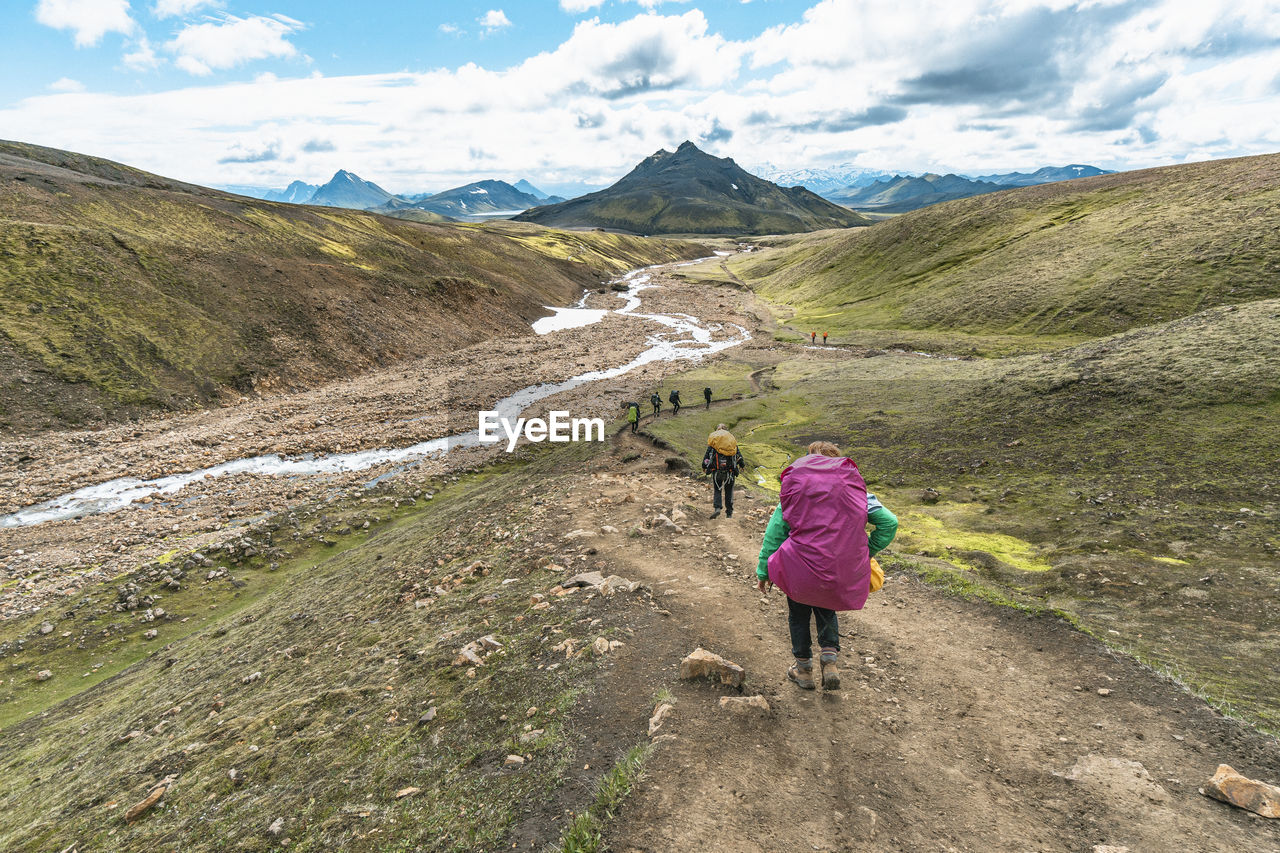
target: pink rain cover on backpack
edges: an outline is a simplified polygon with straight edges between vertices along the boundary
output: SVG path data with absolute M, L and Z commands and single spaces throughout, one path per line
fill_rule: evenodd
M 861 610 L 869 594 L 870 562 L 867 533 L 867 499 L 865 483 L 852 459 L 809 454 L 798 459 L 782 472 L 780 501 L 783 517 L 789 527 L 789 536 L 767 562 L 770 580 L 792 599 L 801 603 L 840 611 Z

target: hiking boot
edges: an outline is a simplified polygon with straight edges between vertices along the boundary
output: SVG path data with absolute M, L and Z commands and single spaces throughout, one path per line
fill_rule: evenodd
M 803 690 L 814 690 L 816 686 L 813 677 L 813 669 L 811 660 L 802 662 L 798 661 L 789 668 L 786 675 Z
M 840 680 L 836 657 L 835 655 L 828 655 L 824 654 L 820 660 L 822 685 L 824 690 L 832 691 L 840 689 Z
M 733 510 L 731 509 L 726 509 L 725 514 L 727 518 L 732 518 L 733 514 Z
M 720 508 L 715 508 L 713 512 L 709 517 L 713 519 L 719 516 L 721 512 Z

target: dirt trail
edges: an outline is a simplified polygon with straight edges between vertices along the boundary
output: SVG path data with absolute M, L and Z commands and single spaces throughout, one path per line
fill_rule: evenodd
M 1217 715 L 1202 703 L 1057 620 L 951 599 L 911 581 L 892 576 L 862 612 L 841 618 L 843 690 L 802 692 L 784 679 L 790 658 L 783 597 L 776 591 L 763 598 L 754 588 L 754 561 L 770 506 L 741 497 L 734 518 L 707 519 L 710 501 L 706 484 L 665 472 L 664 455 L 640 436 L 618 436 L 618 451 L 643 452 L 624 475 L 601 474 L 564 503 L 580 527 L 621 524 L 639 514 L 687 506 L 683 533 L 599 536 L 591 543 L 617 573 L 649 583 L 670 615 L 661 647 L 710 648 L 747 668 L 746 694 L 762 693 L 773 707 L 771 715 L 743 719 L 718 708 L 719 688 L 692 683 L 675 686 L 678 703 L 642 784 L 609 832 L 615 849 L 626 851 L 1005 851 L 1087 851 L 1106 843 L 1138 851 L 1280 851 L 1280 825 L 1212 801 L 1196 792 L 1221 761 L 1255 777 L 1280 777 L 1280 752 L 1275 743 Z M 674 659 L 650 662 L 654 677 L 674 680 Z

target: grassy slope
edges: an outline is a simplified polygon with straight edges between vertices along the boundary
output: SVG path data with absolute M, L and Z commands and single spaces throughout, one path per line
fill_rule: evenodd
M 16 143 L 0 143 L 0 408 L 0 423 L 21 428 L 55 425 L 159 406 L 181 406 L 210 402 L 231 389 L 298 387 L 394 360 L 445 351 L 492 335 L 518 332 L 550 302 L 566 302 L 583 286 L 630 267 L 699 254 L 699 246 L 601 234 L 572 234 L 509 224 L 481 227 L 415 224 L 358 212 L 262 202 L 174 182 L 110 162 Z
M 827 233 L 779 241 L 777 249 L 734 259 L 730 268 L 768 298 L 795 311 L 792 325 L 805 332 L 811 328 L 832 331 L 838 339 L 884 344 L 895 340 L 956 351 L 1012 350 L 1008 336 L 1021 336 L 1031 348 L 1040 348 L 1046 335 L 1059 344 L 1179 317 L 1212 305 L 1238 303 L 1280 295 L 1280 154 L 1145 170 L 1020 189 L 942 204 L 855 231 Z M 982 336 L 1002 336 L 994 346 Z
M 0 751 L 0 847 L 8 851 L 60 850 L 77 842 L 83 849 L 150 850 L 178 841 L 189 850 L 282 850 L 266 828 L 281 817 L 295 850 L 492 850 L 531 813 L 546 827 L 585 804 L 557 790 L 568 777 L 581 784 L 579 748 L 595 723 L 577 719 L 576 707 L 589 697 L 596 667 L 590 650 L 571 658 L 551 647 L 568 636 L 581 643 L 618 630 L 606 603 L 595 601 L 588 615 L 606 617 L 606 624 L 587 626 L 585 595 L 557 600 L 551 610 L 531 611 L 530 593 L 544 592 L 562 576 L 535 565 L 528 546 L 552 536 L 534 498 L 583 453 L 577 447 L 462 479 L 427 502 L 370 494 L 292 512 L 252 534 L 258 545 L 286 551 L 230 565 L 225 555 L 211 554 L 232 576 L 205 582 L 206 568 L 190 569 L 174 593 L 144 569 L 134 580 L 170 615 L 139 625 L 138 612 L 115 613 L 116 584 L 104 585 L 52 619 L 57 631 L 41 635 L 38 619 L 7 623 L 0 638 L 9 678 L 3 688 Z M 164 806 L 131 826 L 120 817 L 156 780 L 172 773 L 179 777 Z M 505 647 L 471 675 L 450 663 L 463 643 L 495 633 Z M 512 752 L 531 756 L 523 772 L 503 771 L 503 758 Z M 398 801 L 394 793 L 412 785 L 422 793 Z M 492 568 L 481 577 L 468 569 L 476 559 Z M 36 681 L 32 667 L 49 668 L 54 678 Z M 142 631 L 155 627 L 161 636 L 148 642 Z M 526 726 L 544 731 L 521 742 Z M 182 554 L 159 571 L 183 564 Z M 434 706 L 434 720 L 418 722 Z

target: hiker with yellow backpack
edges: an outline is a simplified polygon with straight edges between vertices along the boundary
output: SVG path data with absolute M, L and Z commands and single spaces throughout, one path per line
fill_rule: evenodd
M 713 487 L 713 511 L 710 518 L 717 518 L 721 511 L 723 494 L 723 506 L 727 517 L 732 518 L 734 506 L 733 492 L 736 476 L 744 464 L 736 439 L 728 430 L 726 425 L 722 423 L 708 436 L 707 447 L 702 463 L 703 471 L 711 476 Z
M 801 689 L 814 690 L 811 620 L 816 623 L 820 652 L 821 679 L 824 690 L 839 690 L 840 682 L 837 661 L 840 646 L 836 611 L 862 610 L 869 593 L 879 588 L 884 576 L 873 556 L 893 542 L 899 522 L 868 490 L 856 465 L 831 442 L 817 441 L 808 446 L 808 453 L 787 466 L 780 475 L 780 501 L 767 526 L 757 566 L 758 589 L 763 593 L 775 585 L 787 595 L 789 629 L 795 661 L 786 674 Z M 875 528 L 867 534 L 868 523 Z

